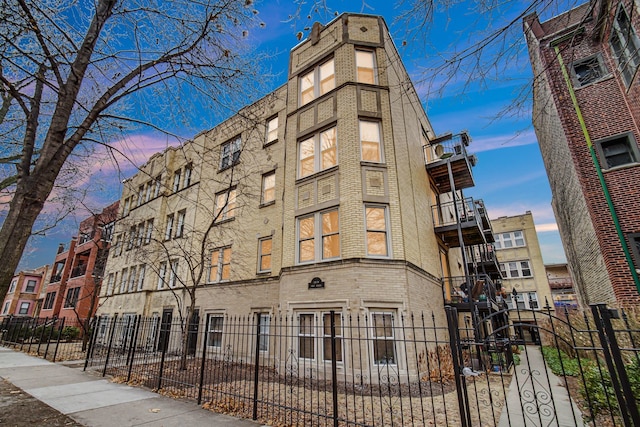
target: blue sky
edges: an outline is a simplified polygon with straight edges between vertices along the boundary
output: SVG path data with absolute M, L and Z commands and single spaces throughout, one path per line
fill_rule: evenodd
M 468 131 L 473 140 L 469 150 L 477 155 L 479 161 L 474 170 L 476 187 L 466 190 L 466 196 L 483 199 L 491 218 L 521 214 L 529 210 L 533 214 L 545 263 L 566 262 L 551 205 L 551 193 L 533 129 L 528 108 L 518 109 L 519 114 L 496 120 L 496 115 L 512 106 L 518 93 L 529 84 L 532 77 L 519 21 L 514 28 L 512 40 L 519 45 L 518 55 L 504 68 L 487 68 L 488 80 L 473 80 L 464 88 L 465 79 L 458 75 L 437 96 L 427 80 L 432 77 L 437 82 L 442 80 L 441 76 L 428 74 L 428 70 L 444 53 L 462 49 L 480 38 L 487 22 L 470 6 L 475 3 L 463 2 L 448 11 L 439 11 L 429 33 L 419 37 L 407 35 L 406 26 L 396 20 L 409 2 L 368 1 L 326 1 L 327 9 L 314 10 L 311 3 L 302 4 L 298 18 L 290 21 L 289 16 L 296 14 L 296 8 L 290 0 L 258 2 L 255 6 L 266 28 L 251 29 L 248 39 L 256 53 L 268 56 L 262 65 L 274 75 L 266 84 L 263 95 L 285 83 L 289 50 L 298 43 L 296 33 L 316 21 L 325 23 L 332 19 L 334 12 L 361 12 L 382 15 L 390 27 L 399 51 L 414 82 L 436 133 Z M 79 223 L 88 213 L 80 210 L 43 237 L 32 238 L 19 267 L 24 269 L 52 263 L 59 242 L 67 243 L 76 232 Z M 90 189 L 84 204 L 95 207 L 106 206 L 120 197 L 122 179 L 135 174 L 135 167 L 130 164 L 119 164 L 119 173 L 114 173 L 114 166 L 97 160 L 93 168 L 97 171 L 88 181 Z M 150 155 L 176 143 L 173 139 L 147 133 L 133 133 L 127 137 L 126 148 L 138 164 L 143 164 Z M 492 18 L 492 22 L 507 22 L 532 2 L 510 2 Z M 197 131 L 184 128 L 175 131 L 186 138 L 193 136 Z M 200 130 L 213 127 L 225 117 L 209 117 L 210 123 Z M 546 13 L 539 11 L 543 20 Z

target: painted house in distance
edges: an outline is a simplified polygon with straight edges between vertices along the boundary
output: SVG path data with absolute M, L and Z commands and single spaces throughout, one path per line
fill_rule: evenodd
M 10 316 L 23 316 L 27 317 L 37 315 L 39 307 L 39 294 L 47 279 L 49 266 L 43 266 L 33 270 L 21 271 L 16 275 L 12 279 L 6 295 L 0 309 L 0 319 Z

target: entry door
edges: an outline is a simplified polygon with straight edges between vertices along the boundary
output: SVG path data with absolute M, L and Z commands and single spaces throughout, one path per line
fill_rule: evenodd
M 190 320 L 188 330 L 188 355 L 195 355 L 197 344 L 197 340 L 199 325 L 200 318 L 199 317 L 199 309 L 195 308 Z

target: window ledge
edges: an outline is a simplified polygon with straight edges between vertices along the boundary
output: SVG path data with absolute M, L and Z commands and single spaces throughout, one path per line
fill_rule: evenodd
M 304 182 L 311 181 L 320 177 L 333 173 L 338 170 L 339 165 L 335 165 L 327 169 L 313 173 L 313 174 L 300 178 L 297 179 L 295 183 L 297 185 Z
M 234 163 L 218 169 L 218 173 L 220 173 L 227 170 L 232 168 L 240 164 L 240 162 L 239 160 Z
M 275 205 L 276 201 L 274 200 L 271 201 L 259 204 L 259 208 L 269 207 L 267 206 Z
M 633 163 L 629 163 L 622 165 L 613 167 L 605 169 L 603 167 L 602 172 L 604 173 L 616 171 L 635 167 L 640 166 L 640 162 L 631 162 Z
M 228 218 L 216 221 L 214 224 L 217 225 L 219 225 L 231 222 L 235 220 L 237 218 L 235 217 L 231 217 L 233 218 Z
M 275 139 L 270 141 L 264 142 L 262 148 L 266 148 L 272 145 L 273 145 L 278 142 L 278 138 Z
M 361 160 L 360 162 L 361 166 L 366 167 L 373 167 L 383 169 L 387 169 L 387 165 L 386 162 L 377 162 L 367 161 Z
M 612 73 L 610 73 L 597 79 L 591 82 L 587 83 L 583 85 L 576 85 L 575 81 L 573 82 L 574 90 L 581 90 L 581 89 L 589 87 L 602 82 L 608 80 L 612 79 L 614 77 Z

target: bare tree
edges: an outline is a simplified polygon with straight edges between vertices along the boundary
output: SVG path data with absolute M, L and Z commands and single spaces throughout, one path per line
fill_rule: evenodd
M 194 102 L 226 104 L 223 93 L 233 93 L 251 68 L 249 61 L 243 62 L 242 40 L 256 15 L 250 0 L 206 0 L 198 2 L 169 1 L 101 0 L 86 3 L 69 0 L 7 0 L 0 7 L 0 134 L 4 138 L 0 154 L 0 190 L 11 199 L 0 232 L 0 296 L 4 295 L 35 223 L 61 174 L 75 153 L 90 152 L 92 146 L 107 145 L 113 135 L 131 126 L 148 125 L 159 128 L 149 117 L 146 123 L 134 118 L 141 109 L 156 110 L 165 123 L 172 116 L 179 124 L 185 114 L 195 109 Z M 190 90 L 190 103 L 182 102 L 179 94 Z

